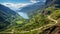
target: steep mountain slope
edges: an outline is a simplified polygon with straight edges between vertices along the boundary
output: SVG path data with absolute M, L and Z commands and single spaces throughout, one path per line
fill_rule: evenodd
M 54 26 L 58 23 L 60 25 L 60 8 L 58 8 L 60 5 L 57 3 L 59 5 L 55 5 L 57 4 L 55 2 L 55 4 L 50 6 L 43 9 L 41 14 L 40 10 L 41 12 L 40 8 L 39 10 L 36 10 L 36 12 L 30 15 L 31 18 L 25 22 L 27 23 L 25 24 L 21 27 L 19 26 L 14 28 L 12 32 L 14 32 L 11 34 L 51 34 L 51 32 L 53 32 L 55 28 Z M 57 9 L 56 6 L 57 6 L 58 6 Z M 52 27 L 51 29 L 49 28 Z M 48 4 L 48 3 L 47 2 L 47 4 Z M 57 20 L 56 21 L 56 19 L 57 19 Z M 11 30 L 12 30 L 12 29 L 11 28 Z M 55 33 L 55 32 L 54 31 L 54 33 Z M 60 26 L 59 26 L 59 27 L 60 27 Z
M 60 30 L 59 32 L 60 28 L 60 0 L 56 0 L 54 4 L 54 7 L 53 5 L 45 9 L 52 12 L 50 15 L 51 18 L 57 21 L 57 23 L 53 26 L 52 27 L 47 29 L 40 33 L 38 34 L 60 34 Z
M 27 23 L 21 29 L 23 33 L 22 34 L 37 34 L 37 32 L 36 31 L 38 30 L 38 34 L 49 34 L 52 30 L 50 30 L 50 26 L 52 27 L 51 29 L 54 29 L 53 26 L 55 26 L 58 22 L 56 19 L 59 19 L 60 20 L 60 8 L 56 8 L 56 6 L 60 6 L 60 5 L 56 5 L 56 1 L 54 5 L 52 5 L 44 9 L 44 8 L 42 12 L 44 12 L 44 14 L 43 13 L 40 13 L 40 11 L 38 12 L 38 9 L 37 12 L 35 14 L 33 14 L 30 16 L 31 17 L 30 20 L 27 21 Z M 50 26 L 47 26 L 47 27 L 43 27 L 44 26 L 48 25 L 48 24 L 52 24 Z M 42 29 L 39 28 L 39 27 L 43 27 Z M 44 31 L 44 28 L 47 29 Z M 42 30 L 43 32 L 41 33 Z M 49 29 L 48 28 L 49 27 Z M 39 29 L 41 29 L 39 30 Z M 49 30 L 47 31 L 47 30 Z M 25 31 L 25 33 L 24 32 Z M 57 0 L 58 1 L 58 0 Z M 47 3 L 48 4 L 48 3 Z M 59 23 L 60 23 L 60 22 Z M 60 27 L 60 26 L 59 26 Z M 40 31 L 40 32 L 39 32 Z
M 14 24 L 13 23 L 21 24 L 23 20 L 23 18 L 18 14 L 16 12 L 5 6 L 0 4 L 0 31 L 3 30 L 8 29 L 6 28 L 10 28 L 8 27 Z
M 5 6 L 0 4 L 0 10 L 5 12 L 6 13 L 14 15 L 17 13 L 15 12 L 9 8 Z

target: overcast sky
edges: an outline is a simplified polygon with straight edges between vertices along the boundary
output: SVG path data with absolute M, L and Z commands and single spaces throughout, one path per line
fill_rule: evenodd
M 29 0 L 0 0 L 0 2 L 8 2 L 19 3 L 25 2 L 29 2 Z

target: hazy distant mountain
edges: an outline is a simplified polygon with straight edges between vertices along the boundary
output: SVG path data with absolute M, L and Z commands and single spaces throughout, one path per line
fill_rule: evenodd
M 37 3 L 30 5 L 24 7 L 20 10 L 17 11 L 21 12 L 30 13 L 31 12 L 38 9 L 42 8 L 42 7 L 44 4 L 44 2 L 37 2 Z
M 52 0 L 46 0 L 45 4 L 47 4 L 52 3 L 50 2 L 54 0 Z
M 18 13 L 21 12 L 23 13 L 23 15 L 21 14 L 20 15 L 21 15 L 25 18 L 27 17 L 27 20 L 29 17 L 28 16 L 30 13 L 34 12 L 35 10 L 42 8 L 45 5 L 45 2 L 43 2 L 42 0 L 38 0 L 40 2 L 34 3 L 35 4 L 27 5 L 27 6 L 23 7 L 22 8 L 19 8 L 19 10 L 17 10 Z M 26 16 L 26 17 L 23 16 Z M 37 0 L 36 0 L 37 1 Z

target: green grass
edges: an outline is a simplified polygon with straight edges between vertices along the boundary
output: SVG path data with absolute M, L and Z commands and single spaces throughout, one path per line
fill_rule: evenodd
M 17 21 L 15 22 L 19 25 L 23 23 L 23 21 L 19 20 L 21 21 Z

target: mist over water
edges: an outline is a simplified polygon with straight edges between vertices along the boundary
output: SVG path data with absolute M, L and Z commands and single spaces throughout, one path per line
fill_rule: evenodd
M 29 19 L 28 15 L 26 13 L 22 12 L 17 12 L 19 15 L 26 19 Z

